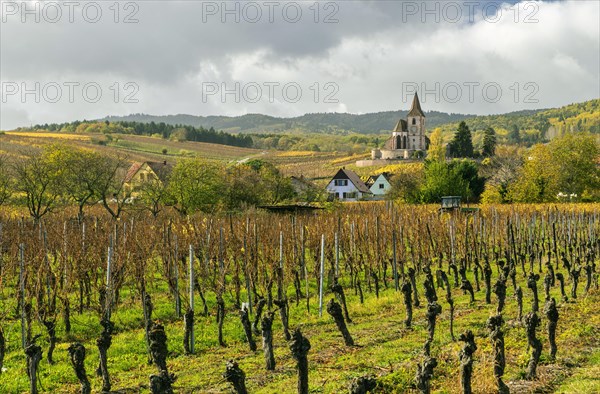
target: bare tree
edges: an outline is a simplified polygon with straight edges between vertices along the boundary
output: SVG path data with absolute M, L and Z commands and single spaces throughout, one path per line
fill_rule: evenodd
M 128 163 L 126 156 L 104 156 L 98 160 L 101 171 L 101 175 L 96 186 L 96 193 L 101 203 L 108 213 L 115 219 L 119 218 L 129 200 L 130 194 L 126 189 L 124 183 L 125 173 Z
M 8 158 L 4 155 L 0 155 L 0 206 L 4 204 L 12 195 L 12 176 L 8 162 Z

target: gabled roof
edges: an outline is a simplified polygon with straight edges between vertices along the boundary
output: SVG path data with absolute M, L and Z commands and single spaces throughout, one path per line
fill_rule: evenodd
M 375 182 L 378 177 L 378 175 L 370 175 L 366 180 L 365 182 L 364 182 L 366 186 L 370 188 Z
M 336 174 L 332 179 L 348 179 L 360 192 L 365 193 L 370 193 L 370 190 L 355 172 L 342 168 Z
M 400 132 L 407 131 L 407 123 L 405 120 L 401 119 L 397 122 L 397 123 L 393 130 L 393 132 Z
M 407 116 L 411 117 L 422 116 L 420 117 L 425 117 L 425 116 L 421 108 L 417 93 L 415 93 L 412 104 L 412 106 Z
M 302 175 L 299 177 L 291 175 L 290 178 L 292 185 L 296 191 L 305 191 L 311 188 L 315 187 L 315 184 L 310 181 Z
M 147 162 L 148 165 L 157 176 L 158 178 L 161 182 L 165 182 L 171 173 L 173 169 L 173 165 L 165 161 L 161 162 Z
M 383 176 L 388 182 L 390 182 L 392 174 L 388 172 L 384 172 L 377 175 L 373 176 L 375 180 L 376 181 L 379 177 Z
M 145 163 L 141 162 L 134 162 L 130 167 L 127 172 L 124 179 L 124 183 L 127 183 L 131 181 L 131 180 L 143 165 Z
M 146 162 L 136 162 L 131 165 L 126 174 L 124 179 L 124 183 L 130 182 L 140 169 L 146 164 L 150 167 L 150 168 L 155 174 L 161 182 L 165 182 L 173 169 L 173 165 L 165 161 L 161 162 L 152 162 L 148 161 Z

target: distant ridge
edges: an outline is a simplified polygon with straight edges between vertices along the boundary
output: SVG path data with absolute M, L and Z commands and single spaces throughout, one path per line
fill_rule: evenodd
M 297 131 L 331 134 L 344 134 L 350 132 L 369 134 L 390 130 L 399 118 L 404 118 L 409 111 L 387 111 L 375 113 L 361 114 L 337 113 L 309 113 L 298 117 L 282 118 L 259 114 L 248 114 L 234 117 L 226 116 L 199 116 L 184 114 L 168 115 L 133 114 L 125 116 L 110 116 L 100 119 L 112 122 L 123 121 L 133 121 L 147 123 L 153 122 L 158 123 L 162 122 L 173 125 L 188 125 L 196 127 L 212 128 L 233 133 L 287 133 Z M 434 111 L 426 112 L 428 128 L 436 127 L 443 124 L 455 122 L 474 117 L 474 115 L 450 114 Z
M 187 125 L 196 127 L 213 128 L 224 132 L 261 134 L 280 133 L 313 133 L 337 135 L 345 135 L 353 133 L 374 134 L 389 132 L 400 118 L 405 118 L 409 111 L 385 111 L 374 113 L 360 114 L 338 113 L 309 113 L 296 117 L 283 118 L 260 114 L 249 114 L 238 116 L 198 116 L 186 114 L 166 115 L 133 114 L 125 116 L 109 116 L 99 120 L 112 122 L 125 121 L 164 123 L 170 125 Z M 479 116 L 475 115 L 447 113 L 432 111 L 424 111 L 427 119 L 426 126 L 429 133 L 436 127 L 442 127 L 443 131 L 447 131 L 461 121 L 465 120 L 470 127 L 479 130 L 489 127 L 506 129 L 516 126 L 523 130 L 537 130 L 543 133 L 549 132 L 581 131 L 600 132 L 600 122 L 598 118 L 600 110 L 600 98 L 580 103 L 576 103 L 557 108 L 517 111 L 504 114 Z

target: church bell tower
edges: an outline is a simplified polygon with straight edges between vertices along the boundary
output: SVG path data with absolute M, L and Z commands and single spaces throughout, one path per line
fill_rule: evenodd
M 425 115 L 421 108 L 417 92 L 415 93 L 410 111 L 407 116 L 408 140 L 408 149 L 413 150 L 426 150 L 425 129 Z

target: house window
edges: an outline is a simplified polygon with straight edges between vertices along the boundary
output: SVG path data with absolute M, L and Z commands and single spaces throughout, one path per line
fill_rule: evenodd
M 334 180 L 334 185 L 337 186 L 347 186 L 348 184 L 348 180 L 346 179 L 338 179 Z
M 357 193 L 355 192 L 344 192 L 343 194 L 343 198 L 346 199 L 353 199 L 357 198 Z
M 382 183 L 379 184 L 379 189 L 384 189 L 384 186 L 386 186 Z

